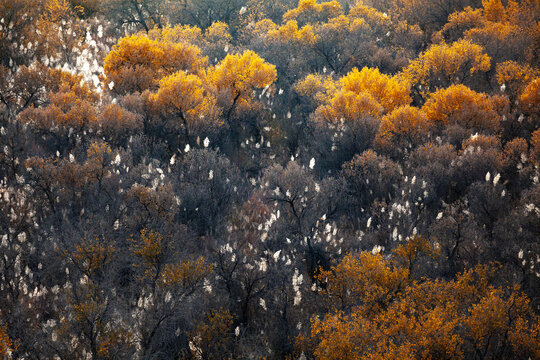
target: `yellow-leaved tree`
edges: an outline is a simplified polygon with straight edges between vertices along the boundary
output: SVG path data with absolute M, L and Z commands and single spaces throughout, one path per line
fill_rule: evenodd
M 253 51 L 248 50 L 240 54 L 228 55 L 218 64 L 207 71 L 206 79 L 216 88 L 216 92 L 219 98 L 219 104 L 223 107 L 225 114 L 225 118 L 228 119 L 237 107 L 243 105 L 250 105 L 253 99 L 253 91 L 257 89 L 263 89 L 270 86 L 277 79 L 277 73 L 274 65 L 268 63 Z
M 429 141 L 429 135 L 431 124 L 426 115 L 421 109 L 407 105 L 395 109 L 390 113 L 383 117 L 378 131 L 376 141 L 377 145 L 383 149 L 390 151 L 397 150 L 397 152 L 417 146 Z
M 317 3 L 317 0 L 300 0 L 297 7 L 288 11 L 283 16 L 284 21 L 294 20 L 301 24 L 302 26 L 308 23 L 326 22 L 330 19 L 343 14 L 343 11 L 339 2 L 333 1 Z
M 169 236 L 165 236 L 153 230 L 142 229 L 139 236 L 130 238 L 132 243 L 131 251 L 134 262 L 132 267 L 137 274 L 137 282 L 141 292 L 138 305 L 143 313 L 136 322 L 138 331 L 141 335 L 138 340 L 140 346 L 139 355 L 147 355 L 159 329 L 163 328 L 165 321 L 174 316 L 186 299 L 195 292 L 203 287 L 204 281 L 212 273 L 213 265 L 208 263 L 201 257 L 190 259 L 180 260 L 173 242 Z
M 486 55 L 482 47 L 467 40 L 460 40 L 449 45 L 444 43 L 442 44 L 433 45 L 412 62 L 404 69 L 403 74 L 404 79 L 414 86 L 421 95 L 425 97 L 428 93 L 443 87 L 460 84 L 467 83 L 469 78 L 479 72 L 487 72 L 491 69 L 490 57 Z
M 538 77 L 531 81 L 525 88 L 521 94 L 519 98 L 522 107 L 524 111 L 537 119 L 539 117 L 540 109 L 540 77 Z
M 335 147 L 333 151 L 339 147 L 343 153 L 350 153 L 351 156 L 365 150 L 373 140 L 379 127 L 380 119 L 386 114 L 398 107 L 408 105 L 412 102 L 407 84 L 394 77 L 383 74 L 377 69 L 365 67 L 361 70 L 354 69 L 337 81 L 322 75 L 309 75 L 294 86 L 298 93 L 311 99 L 315 104 L 319 104 L 312 119 L 317 131 L 323 131 L 317 136 L 330 136 Z
M 8 358 L 7 357 L 10 352 L 17 348 L 17 343 L 12 340 L 7 333 L 7 331 L 6 326 L 1 325 L 0 328 L 0 356 Z
M 383 107 L 383 113 L 387 113 L 400 106 L 406 105 L 410 104 L 412 100 L 409 94 L 409 89 L 407 84 L 394 77 L 383 74 L 376 68 L 372 68 L 364 67 L 362 70 L 354 69 L 345 76 L 340 79 L 341 86 L 343 91 L 350 91 L 357 94 L 365 92 L 375 99 Z
M 499 127 L 499 118 L 496 111 L 500 98 L 494 97 L 490 97 L 483 93 L 478 93 L 463 85 L 453 85 L 445 89 L 441 89 L 433 93 L 426 102 L 422 108 L 430 122 L 440 128 L 444 126 L 455 124 L 460 126 L 465 129 L 472 129 L 476 131 L 495 132 Z
M 189 144 L 191 138 L 191 134 L 194 129 L 197 130 L 207 126 L 218 125 L 219 114 L 219 110 L 217 106 L 217 100 L 212 90 L 198 75 L 192 74 L 188 74 L 183 71 L 179 71 L 160 80 L 158 91 L 150 97 L 156 111 L 166 116 L 171 116 L 177 119 L 178 127 L 183 128 L 185 139 Z
M 121 39 L 107 56 L 104 63 L 105 83 L 114 93 L 121 94 L 131 93 L 136 91 L 141 92 L 148 89 L 154 90 L 158 87 L 159 80 L 178 71 L 186 71 L 192 73 L 196 73 L 203 69 L 207 62 L 207 58 L 202 56 L 201 49 L 186 42 L 177 42 L 154 40 L 150 38 L 145 34 L 136 34 Z
M 230 128 L 233 135 L 233 139 L 237 140 L 239 128 L 238 119 L 238 113 L 244 111 L 248 111 L 254 106 L 254 91 L 260 89 L 267 91 L 277 78 L 277 74 L 275 66 L 269 63 L 252 51 L 248 50 L 240 54 L 227 55 L 221 62 L 207 70 L 204 80 L 209 82 L 213 86 L 213 90 L 216 97 L 218 106 L 222 109 L 222 119 Z
M 414 237 L 407 243 L 398 247 L 391 258 L 365 252 L 347 255 L 335 266 L 320 277 L 325 286 L 320 292 L 331 304 L 326 313 L 312 317 L 309 330 L 297 338 L 297 347 L 316 359 L 462 359 L 478 357 L 485 358 L 537 358 L 540 354 L 540 327 L 538 317 L 531 308 L 529 298 L 517 287 L 498 286 L 494 284 L 500 268 L 490 265 L 481 265 L 460 274 L 453 280 L 435 279 L 413 280 L 409 275 L 418 256 L 431 256 L 437 252 L 431 243 L 424 238 Z

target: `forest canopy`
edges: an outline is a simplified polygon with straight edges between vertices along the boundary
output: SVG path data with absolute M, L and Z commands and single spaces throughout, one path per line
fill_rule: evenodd
M 0 359 L 28 359 L 540 359 L 540 1 L 529 0 L 0 0 Z

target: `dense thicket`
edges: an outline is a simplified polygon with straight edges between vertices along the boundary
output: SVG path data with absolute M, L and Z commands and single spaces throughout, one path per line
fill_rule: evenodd
M 533 0 L 378 0 L 352 1 L 278 0 L 0 0 L 0 358 L 35 359 L 540 359 L 540 2 Z

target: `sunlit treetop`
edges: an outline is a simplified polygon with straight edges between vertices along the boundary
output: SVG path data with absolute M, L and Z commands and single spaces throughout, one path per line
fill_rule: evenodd
M 382 118 L 376 142 L 384 149 L 392 146 L 398 150 L 427 142 L 431 124 L 426 115 L 422 110 L 407 105 L 402 107 L 397 108 Z
M 153 40 L 144 34 L 136 34 L 121 39 L 105 59 L 104 69 L 107 86 L 115 92 L 122 94 L 137 91 L 141 92 L 147 89 L 155 89 L 160 79 L 177 71 L 181 70 L 196 73 L 204 68 L 207 63 L 207 58 L 202 56 L 200 48 L 184 42 L 178 43 Z
M 267 62 L 253 51 L 248 50 L 240 54 L 228 55 L 218 64 L 207 71 L 205 79 L 215 86 L 218 95 L 221 99 L 222 106 L 229 112 L 237 105 L 241 103 L 250 103 L 253 97 L 252 91 L 256 89 L 263 89 L 270 86 L 277 78 L 277 74 L 275 66 Z
M 356 68 L 336 82 L 330 77 L 319 75 L 309 75 L 295 85 L 296 92 L 309 98 L 320 106 L 316 110 L 316 120 L 336 125 L 343 124 L 352 125 L 370 119 L 378 120 L 385 114 L 398 107 L 410 104 L 412 100 L 409 95 L 409 89 L 405 84 L 394 78 L 381 73 L 376 69 L 365 68 L 360 71 Z
M 480 43 L 487 41 L 484 39 L 495 39 L 501 41 L 509 40 L 510 36 L 515 36 L 520 33 L 520 28 L 516 25 L 506 22 L 507 23 L 493 22 L 486 22 L 483 27 L 476 27 L 469 30 L 465 31 L 464 36 L 465 38 Z
M 499 23 L 506 23 L 515 25 L 527 31 L 534 31 L 540 11 L 540 4 L 535 0 L 512 1 L 505 2 L 506 6 L 501 0 L 483 0 L 482 2 L 484 18 L 486 22 Z
M 334 298 L 333 306 L 337 310 L 343 309 L 356 305 L 366 316 L 375 315 L 375 311 L 379 310 L 379 306 L 384 307 L 387 300 L 387 294 L 391 291 L 397 291 L 406 284 L 409 273 L 408 269 L 395 267 L 389 262 L 385 260 L 381 254 L 373 255 L 369 253 L 363 252 L 356 255 L 349 254 L 345 256 L 341 262 L 330 270 L 322 272 L 319 276 L 319 280 L 327 285 L 326 293 L 330 298 Z
M 297 82 L 294 86 L 295 91 L 299 94 L 315 101 L 316 104 L 326 104 L 338 90 L 338 82 L 328 75 L 316 74 L 309 74 L 303 79 Z
M 275 28 L 268 31 L 266 36 L 270 40 L 284 42 L 293 42 L 303 45 L 309 45 L 313 44 L 316 40 L 316 36 L 313 31 L 313 27 L 310 25 L 306 25 L 299 29 L 298 24 L 296 20 L 290 20 L 283 25 Z
M 454 13 L 449 16 L 448 21 L 440 31 L 438 35 L 442 35 L 447 41 L 456 41 L 463 36 L 466 31 L 479 26 L 483 25 L 485 23 L 485 19 L 483 15 L 482 9 L 473 9 L 470 7 L 466 7 L 463 11 Z
M 531 81 L 525 88 L 521 94 L 519 99 L 520 99 L 523 108 L 530 114 L 536 114 L 537 116 L 540 112 L 540 77 L 538 77 Z
M 462 83 L 469 77 L 478 72 L 484 72 L 489 71 L 491 67 L 490 58 L 485 53 L 482 47 L 466 40 L 460 40 L 449 45 L 445 44 L 433 45 L 415 60 L 411 62 L 408 67 L 403 70 L 404 78 L 413 85 L 421 86 L 421 92 L 427 92 L 435 90 L 439 87 L 444 87 L 453 84 L 458 84 Z
M 202 30 L 198 27 L 195 26 L 179 24 L 173 27 L 168 26 L 160 28 L 156 27 L 149 31 L 147 35 L 149 39 L 156 41 L 161 41 L 165 42 L 178 43 L 199 44 L 202 42 L 203 34 Z
M 230 33 L 229 27 L 226 23 L 219 21 L 213 23 L 210 27 L 207 28 L 204 34 L 207 41 L 212 42 L 229 42 L 232 40 L 232 36 Z
M 208 44 L 207 43 L 230 42 L 232 38 L 227 24 L 220 21 L 216 21 L 203 32 L 198 26 L 178 24 L 173 27 L 165 26 L 160 28 L 156 27 L 149 31 L 147 35 L 149 39 L 161 42 L 180 43 L 185 43 L 202 47 Z
M 13 351 L 17 349 L 18 347 L 18 343 L 17 341 L 13 341 L 9 336 L 5 325 L 1 325 L 0 328 L 0 356 L 5 357 L 6 357 Z
M 517 354 L 516 358 L 536 357 L 539 353 L 540 326 L 529 299 L 518 287 L 513 288 L 493 285 L 500 270 L 491 265 L 479 265 L 458 275 L 455 280 L 435 279 L 424 279 L 416 282 L 409 278 L 413 264 L 421 257 L 427 258 L 436 255 L 436 250 L 431 242 L 417 235 L 398 247 L 390 260 L 381 255 L 364 252 L 354 255 L 346 255 L 341 262 L 324 273 L 321 280 L 326 286 L 319 292 L 330 305 L 328 312 L 323 316 L 313 316 L 307 337 L 300 335 L 297 339 L 297 345 L 314 354 L 317 359 L 331 360 L 346 359 L 426 359 L 435 358 L 460 359 L 472 357 L 479 352 L 488 355 L 506 354 L 510 359 Z
M 278 25 L 270 19 L 265 18 L 248 24 L 243 28 L 239 30 L 240 34 L 239 37 L 244 41 L 250 41 L 247 39 L 264 39 L 270 31 L 273 31 L 277 29 Z
M 320 33 L 319 37 L 327 35 L 332 32 L 338 34 L 342 34 L 343 32 L 356 33 L 362 31 L 368 33 L 371 29 L 367 22 L 362 18 L 356 18 L 350 17 L 343 15 L 330 19 L 328 22 L 317 25 L 317 32 Z
M 219 111 L 216 98 L 214 94 L 198 75 L 188 74 L 182 71 L 176 73 L 159 80 L 159 90 L 150 96 L 150 100 L 155 110 L 159 113 L 177 118 L 179 126 L 183 126 L 184 130 L 185 140 L 189 142 L 191 139 L 191 130 L 199 124 L 205 124 L 210 125 L 218 120 L 219 115 Z
M 159 80 L 159 91 L 151 96 L 151 100 L 155 102 L 158 106 L 166 108 L 170 107 L 172 112 L 179 112 L 190 117 L 198 117 L 202 115 L 208 114 L 209 108 L 213 107 L 215 103 L 215 99 L 204 85 L 202 80 L 199 76 L 192 74 L 187 74 L 182 71 L 180 71 Z
M 507 61 L 502 63 L 498 63 L 496 69 L 496 78 L 499 85 L 504 85 L 506 91 L 510 92 L 511 95 L 515 95 L 522 91 L 524 87 L 530 83 L 534 78 L 540 74 L 540 72 L 527 64 L 521 64 L 514 61 Z
M 283 15 L 283 21 L 296 20 L 301 26 L 305 24 L 323 22 L 328 21 L 328 19 L 336 17 L 343 14 L 343 11 L 340 4 L 336 1 L 317 3 L 317 0 L 300 0 L 297 8 L 290 10 Z
M 514 57 L 532 59 L 534 51 L 534 42 L 538 40 L 538 16 L 540 9 L 539 2 L 534 0 L 520 1 L 508 1 L 505 6 L 501 0 L 485 0 L 481 2 L 483 7 L 475 9 L 468 7 L 463 10 L 450 15 L 447 22 L 436 37 L 441 35 L 447 41 L 455 41 L 462 38 L 484 46 L 491 56 L 501 56 L 507 59 Z M 518 47 L 520 54 L 508 54 L 508 52 L 515 52 Z
M 484 15 L 486 20 L 491 21 L 502 22 L 506 20 L 506 13 L 505 8 L 501 1 L 502 0 L 482 0 L 482 5 L 484 9 Z
M 385 113 L 389 112 L 397 107 L 410 104 L 412 100 L 409 94 L 409 89 L 407 84 L 393 77 L 380 73 L 378 69 L 365 67 L 360 71 L 356 68 L 340 79 L 342 89 L 346 91 L 351 91 L 358 94 L 365 92 L 369 94 L 381 104 Z
M 497 130 L 499 126 L 499 118 L 495 110 L 499 106 L 498 101 L 501 99 L 495 97 L 491 98 L 485 94 L 476 92 L 463 85 L 453 85 L 445 89 L 441 89 L 431 94 L 429 98 L 422 108 L 429 120 L 438 126 L 453 124 L 457 124 L 466 129 L 472 129 L 478 131 L 485 131 L 492 132 Z
M 343 122 L 349 124 L 368 118 L 380 118 L 383 111 L 383 108 L 376 99 L 373 98 L 370 93 L 366 91 L 359 93 L 351 91 L 343 90 L 336 93 L 331 99 L 329 104 L 318 108 L 316 113 L 321 120 L 337 125 Z
M 372 26 L 390 26 L 392 22 L 391 18 L 387 14 L 383 13 L 372 7 L 364 5 L 361 1 L 358 1 L 350 10 L 348 14 L 348 18 L 354 18 L 363 19 L 368 22 Z

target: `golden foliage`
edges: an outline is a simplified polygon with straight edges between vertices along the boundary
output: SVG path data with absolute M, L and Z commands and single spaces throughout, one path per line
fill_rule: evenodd
M 152 230 L 144 229 L 141 230 L 139 239 L 130 238 L 132 245 L 131 249 L 133 254 L 137 257 L 138 261 L 135 266 L 140 267 L 143 272 L 141 276 L 141 280 L 149 280 L 154 284 L 162 288 L 169 289 L 181 289 L 187 293 L 191 293 L 198 289 L 203 283 L 203 280 L 212 273 L 213 265 L 206 262 L 204 258 L 200 257 L 195 260 L 188 260 L 178 263 L 170 263 L 169 260 L 172 250 L 168 241 L 159 233 Z
M 278 41 L 284 43 L 289 42 L 296 43 L 300 45 L 312 45 L 316 40 L 316 36 L 313 31 L 313 27 L 310 25 L 306 25 L 299 29 L 298 24 L 296 20 L 289 20 L 283 25 L 269 30 L 266 35 L 267 39 L 271 41 Z
M 107 299 L 104 299 L 101 291 L 91 283 L 86 286 L 87 291 L 78 296 L 71 299 L 74 318 L 78 325 L 77 327 L 81 330 L 84 337 L 94 344 L 96 356 L 105 359 L 111 359 L 115 358 L 115 350 L 128 346 L 134 340 L 133 335 L 129 329 L 122 323 L 116 323 L 113 325 L 107 322 L 106 318 L 108 307 Z M 69 324 L 64 318 L 59 334 L 61 336 L 67 333 Z
M 502 63 L 498 63 L 496 69 L 496 75 L 497 81 L 500 85 L 504 84 L 508 87 L 511 94 L 515 96 L 522 91 L 524 87 L 528 84 L 538 75 L 538 71 L 537 71 L 527 64 L 520 64 L 514 61 L 507 61 Z
M 463 141 L 462 145 L 462 149 L 464 150 L 470 147 L 476 149 L 478 148 L 486 150 L 492 148 L 499 150 L 501 149 L 501 143 L 499 138 L 495 136 L 488 136 L 481 134 L 477 134 Z
M 226 23 L 219 21 L 212 23 L 212 25 L 206 29 L 205 34 L 205 38 L 208 42 L 213 43 L 229 43 L 232 39 L 232 35 L 230 34 L 229 27 Z
M 200 28 L 195 26 L 178 24 L 173 27 L 167 26 L 161 28 L 157 27 L 153 29 L 148 32 L 148 38 L 154 41 L 160 42 L 173 43 L 183 43 L 197 45 L 201 44 L 203 39 L 203 34 Z
M 163 243 L 163 236 L 159 233 L 152 230 L 142 229 L 140 233 L 140 239 L 136 240 L 131 237 L 132 245 L 132 251 L 135 256 L 137 256 L 140 261 L 140 265 L 143 271 L 143 278 L 150 279 L 155 279 L 159 274 L 165 257 Z
M 340 79 L 340 82 L 344 91 L 350 91 L 359 94 L 365 92 L 378 101 L 383 108 L 384 113 L 387 113 L 398 107 L 410 104 L 412 100 L 409 95 L 409 90 L 407 85 L 396 78 L 380 73 L 378 69 L 365 67 L 360 71 L 355 68 L 345 76 Z
M 43 70 L 48 78 L 49 83 L 47 85 L 49 91 L 53 93 L 73 93 L 78 99 L 85 100 L 91 103 L 94 103 L 98 101 L 100 97 L 98 93 L 84 80 L 82 75 L 73 74 L 60 69 L 44 68 Z
M 213 265 L 207 263 L 203 257 L 200 257 L 194 261 L 188 260 L 179 264 L 166 264 L 160 276 L 159 283 L 162 287 L 180 286 L 185 289 L 191 289 L 201 284 L 203 279 L 210 275 L 213 269 Z
M 439 127 L 451 124 L 456 124 L 468 129 L 473 129 L 477 131 L 496 131 L 499 126 L 499 120 L 497 114 L 494 109 L 496 99 L 492 99 L 485 94 L 476 92 L 463 85 L 453 85 L 445 89 L 442 89 L 432 93 L 422 108 L 430 122 Z
M 39 35 L 38 44 L 38 52 L 49 57 L 68 58 L 65 54 L 69 54 L 76 48 L 78 49 L 86 47 L 82 42 L 86 33 L 86 29 L 76 16 L 82 15 L 82 8 L 78 7 L 73 7 L 68 0 L 46 0 L 42 2 L 43 7 L 35 24 L 35 32 Z M 68 32 L 64 30 L 65 25 L 69 26 L 71 31 Z
M 23 123 L 28 123 L 40 130 L 45 131 L 49 131 L 55 127 L 74 128 L 79 130 L 96 125 L 98 121 L 95 104 L 100 97 L 83 81 L 81 76 L 72 75 L 60 70 L 52 70 L 47 69 L 41 84 L 50 90 L 48 96 L 50 104 L 46 107 L 37 107 L 31 106 L 20 113 L 19 120 Z
M 338 84 L 331 76 L 319 74 L 310 74 L 294 84 L 294 90 L 301 95 L 309 98 L 317 104 L 326 104 L 333 96 L 337 91 Z
M 99 123 L 104 132 L 114 140 L 118 138 L 134 132 L 142 127 L 142 122 L 139 115 L 129 111 L 117 104 L 109 104 L 104 107 L 99 116 Z
M 155 89 L 160 79 L 181 70 L 196 73 L 201 70 L 207 63 L 207 58 L 202 57 L 200 48 L 184 42 L 175 43 L 173 42 L 152 40 L 148 36 L 141 34 L 136 34 L 121 39 L 105 59 L 104 70 L 107 84 L 112 87 L 114 92 L 125 93 L 137 91 L 141 92 L 147 89 Z
M 105 266 L 111 262 L 116 252 L 116 249 L 113 244 L 108 244 L 96 238 L 92 240 L 85 240 L 75 246 L 75 248 L 71 255 L 71 259 L 84 274 L 91 278 L 95 275 L 101 273 Z
M 275 31 L 278 27 L 278 25 L 274 23 L 271 19 L 263 19 L 249 25 L 248 27 L 243 30 L 242 35 L 247 38 L 253 38 L 264 39 L 270 31 Z
M 164 78 L 159 81 L 159 91 L 155 94 L 151 95 L 150 99 L 154 105 L 160 112 L 167 113 L 177 116 L 183 125 L 187 129 L 191 128 L 196 122 L 212 122 L 216 120 L 219 114 L 216 103 L 216 98 L 207 86 L 199 76 L 180 71 Z
M 514 167 L 520 163 L 522 154 L 528 154 L 528 144 L 526 140 L 522 138 L 515 138 L 505 144 L 504 148 L 503 159 L 505 166 L 510 167 Z
M 360 121 L 366 118 L 380 118 L 384 108 L 372 97 L 370 93 L 366 91 L 359 93 L 343 90 L 336 93 L 331 99 L 329 104 L 319 107 L 316 112 L 317 118 L 325 122 L 337 125 L 341 123 L 350 124 Z
M 87 189 L 90 185 L 101 181 L 109 172 L 108 167 L 110 163 L 111 150 L 106 143 L 99 141 L 95 141 L 88 148 L 86 161 L 82 164 L 67 159 L 53 158 L 46 159 L 38 157 L 31 157 L 26 160 L 25 165 L 33 174 L 38 182 L 40 188 L 45 191 L 49 201 L 52 205 L 53 201 L 51 194 L 57 190 L 61 199 L 65 196 L 76 197 L 81 197 L 80 191 Z
M 483 8 L 473 9 L 468 7 L 461 11 L 450 15 L 448 22 L 437 36 L 442 35 L 446 40 L 453 41 L 462 38 L 482 46 L 493 62 L 499 62 L 510 60 L 526 61 L 532 64 L 535 58 L 536 49 L 538 45 L 538 15 L 540 11 L 540 6 L 538 2 L 533 0 L 504 2 L 500 0 L 482 0 Z
M 540 77 L 537 77 L 527 85 L 521 94 L 519 98 L 522 107 L 527 113 L 532 114 L 540 114 Z
M 367 20 L 371 24 L 382 24 L 389 25 L 391 22 L 391 18 L 387 15 L 370 6 L 365 5 L 362 1 L 358 1 L 349 11 L 348 16 L 354 18 L 361 18 Z
M 162 219 L 166 221 L 172 221 L 177 209 L 177 204 L 173 196 L 171 185 L 161 185 L 154 189 L 138 184 L 134 184 L 126 193 L 127 197 L 134 200 L 141 210 L 141 213 L 133 213 L 133 220 L 145 223 L 144 222 L 150 217 L 154 217 Z
M 502 22 L 506 20 L 506 12 L 501 0 L 482 0 L 482 4 L 484 11 L 484 15 L 487 21 L 498 22 Z
M 319 281 L 326 285 L 326 292 L 332 305 L 341 310 L 351 306 L 357 306 L 362 308 L 362 312 L 368 316 L 373 311 L 378 311 L 386 306 L 405 284 L 410 272 L 404 268 L 395 268 L 379 254 L 375 255 L 363 252 L 355 256 L 351 254 L 346 255 L 340 263 L 328 271 L 321 271 L 318 277 Z
M 478 27 L 465 31 L 464 36 L 469 40 L 478 43 L 483 43 L 487 44 L 491 41 L 504 41 L 508 40 L 511 36 L 515 36 L 519 31 L 519 27 L 515 25 L 508 23 L 491 22 L 487 22 L 483 27 Z
M 56 65 L 70 58 L 73 49 L 84 49 L 87 45 L 80 41 L 84 38 L 85 30 L 77 16 L 80 12 L 78 8 L 71 5 L 68 0 L 1 0 L 0 5 L 0 15 L 3 20 L 0 29 L 0 58 L 3 64 L 13 69 L 18 65 L 25 64 L 38 60 L 48 59 Z M 70 27 L 70 32 L 65 31 L 66 24 Z
M 540 128 L 532 133 L 531 140 L 530 139 L 531 146 L 530 155 L 531 159 L 537 163 L 540 163 Z
M 420 236 L 415 235 L 407 239 L 407 240 L 404 244 L 400 244 L 394 251 L 394 255 L 395 254 L 398 261 L 406 267 L 409 271 L 409 275 L 413 270 L 414 266 L 418 259 L 420 257 L 425 255 L 434 257 L 438 256 L 440 249 L 433 245 L 426 237 Z
M 479 72 L 485 72 L 490 70 L 491 65 L 489 56 L 485 54 L 482 47 L 466 40 L 460 40 L 449 45 L 445 44 L 433 45 L 415 60 L 411 62 L 407 68 L 403 71 L 404 78 L 413 85 L 419 85 L 425 89 L 421 90 L 426 93 L 441 86 L 447 86 L 451 84 L 461 84 L 467 77 Z
M 337 1 L 325 2 L 318 4 L 316 0 L 300 0 L 297 8 L 287 11 L 283 16 L 283 21 L 296 20 L 301 24 L 323 22 L 343 14 L 341 6 Z
M 18 343 L 10 338 L 7 332 L 6 326 L 0 325 L 0 356 L 4 358 L 5 357 L 6 359 L 9 353 L 10 355 L 10 353 L 18 348 Z
M 228 55 L 218 64 L 208 70 L 206 75 L 205 80 L 210 82 L 215 88 L 227 118 L 237 105 L 242 104 L 250 104 L 253 97 L 253 90 L 269 87 L 277 79 L 277 74 L 275 66 L 268 63 L 253 51 L 248 50 L 240 54 Z
M 50 22 L 55 23 L 60 21 L 58 20 L 64 19 L 72 14 L 71 6 L 68 0 L 47 0 L 44 5 L 43 13 L 42 14 L 42 18 Z
M 231 338 L 232 333 L 233 317 L 229 311 L 225 309 L 220 309 L 216 310 L 212 310 L 206 314 L 206 318 L 202 321 L 198 323 L 192 337 L 195 346 L 191 350 L 194 357 L 200 357 L 204 354 L 205 358 L 210 359 L 220 359 L 225 358 L 228 342 Z
M 485 356 L 503 356 L 509 352 L 524 357 L 536 357 L 540 348 L 538 318 L 530 308 L 527 296 L 517 288 L 496 287 L 491 284 L 498 270 L 491 266 L 480 266 L 458 275 L 455 280 L 436 280 L 424 279 L 420 282 L 408 281 L 406 268 L 390 264 L 392 260 L 387 260 L 379 254 L 362 253 L 355 257 L 348 255 L 326 275 L 328 295 L 341 294 L 358 297 L 356 307 L 332 309 L 323 317 L 312 317 L 309 335 L 298 337 L 298 344 L 314 355 L 316 359 L 461 359 L 476 353 Z M 397 256 L 415 254 L 419 251 L 429 251 L 430 246 L 424 241 L 419 241 L 410 246 L 406 245 L 396 252 Z M 363 304 L 370 304 L 369 309 Z
M 386 115 L 382 118 L 376 140 L 381 147 L 386 147 L 392 144 L 397 148 L 420 145 L 422 143 L 428 141 L 428 137 L 431 125 L 427 118 L 426 114 L 420 109 L 406 105 L 395 109 L 390 113 Z
M 462 37 L 465 32 L 476 27 L 483 26 L 485 22 L 484 13 L 483 15 L 482 9 L 475 9 L 468 7 L 462 11 L 453 13 L 449 17 L 447 22 L 437 35 L 443 36 L 446 40 L 455 41 Z
M 108 143 L 101 141 L 95 141 L 90 144 L 87 150 L 87 159 L 86 164 L 89 169 L 90 177 L 95 177 L 97 180 L 105 175 L 105 169 L 109 164 L 110 157 L 112 153 L 112 151 Z
M 85 296 L 87 297 L 80 302 L 73 304 L 73 308 L 75 313 L 75 318 L 79 323 L 90 324 L 95 324 L 99 327 L 102 327 L 103 325 L 100 319 L 105 309 L 105 304 L 95 299 L 90 296 Z

